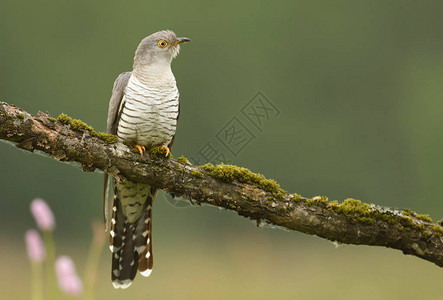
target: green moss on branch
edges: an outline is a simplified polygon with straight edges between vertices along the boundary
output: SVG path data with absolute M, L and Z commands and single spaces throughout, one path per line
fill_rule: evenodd
M 177 160 L 178 162 L 184 165 L 191 165 L 189 161 L 182 155 L 183 156 L 178 157 Z
M 203 177 L 203 175 L 201 171 L 196 170 L 192 170 L 191 173 L 194 177 L 201 178 Z
M 427 214 L 417 214 L 414 216 L 418 219 L 428 222 L 433 222 L 432 218 Z
M 110 134 L 100 132 L 96 132 L 92 127 L 82 121 L 78 119 L 74 119 L 63 113 L 58 116 L 57 120 L 62 123 L 68 125 L 70 125 L 73 130 L 76 130 L 80 131 L 85 130 L 89 131 L 91 135 L 100 139 L 104 141 L 108 144 L 112 144 L 117 142 L 117 136 Z
M 209 175 L 220 180 L 227 182 L 232 182 L 236 180 L 240 182 L 247 183 L 251 183 L 256 184 L 263 189 L 276 195 L 276 196 L 280 196 L 286 193 L 275 180 L 271 179 L 267 179 L 264 175 L 258 173 L 254 173 L 248 169 L 243 167 L 239 167 L 232 165 L 226 165 L 222 163 L 215 166 L 209 165 L 207 164 L 201 167 L 206 170 L 210 170 Z

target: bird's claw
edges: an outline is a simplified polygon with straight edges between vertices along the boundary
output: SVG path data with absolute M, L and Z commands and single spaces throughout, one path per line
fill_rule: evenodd
M 164 145 L 160 148 L 165 149 L 166 153 L 165 157 L 166 155 L 166 157 L 169 156 L 170 152 L 170 150 L 166 145 L 165 147 Z
M 134 147 L 136 147 L 140 153 L 141 157 L 143 157 L 144 151 L 146 151 L 145 147 L 143 146 L 138 145 L 134 145 Z

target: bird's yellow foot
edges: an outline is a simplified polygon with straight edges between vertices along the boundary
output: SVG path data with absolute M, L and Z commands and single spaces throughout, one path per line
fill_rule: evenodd
M 160 148 L 165 149 L 166 153 L 165 157 L 166 155 L 166 157 L 169 156 L 170 152 L 170 150 L 166 145 L 165 147 L 164 145 Z
M 143 146 L 138 145 L 134 145 L 134 147 L 136 147 L 139 151 L 142 158 L 145 150 L 146 151 L 145 147 Z

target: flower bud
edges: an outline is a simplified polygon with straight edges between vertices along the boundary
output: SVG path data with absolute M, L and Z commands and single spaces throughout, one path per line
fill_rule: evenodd
M 53 214 L 50 208 L 44 200 L 36 198 L 38 199 L 34 199 L 31 203 L 31 211 L 34 217 L 39 228 L 43 231 L 53 231 L 55 227 L 55 219 Z
M 62 291 L 68 295 L 76 296 L 80 296 L 83 291 L 83 285 L 80 279 L 76 273 L 74 264 L 71 258 L 67 256 L 60 256 L 56 261 L 56 272 L 59 286 Z
M 39 233 L 36 230 L 33 229 L 29 230 L 25 233 L 25 238 L 28 256 L 31 262 L 43 262 L 46 256 L 44 245 L 41 238 Z

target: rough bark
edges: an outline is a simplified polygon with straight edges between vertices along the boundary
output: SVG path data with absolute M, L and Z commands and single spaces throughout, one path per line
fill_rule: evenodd
M 14 143 L 18 147 L 32 152 L 36 150 L 41 151 L 60 161 L 70 161 L 79 163 L 85 171 L 102 170 L 121 180 L 127 180 L 154 185 L 174 195 L 188 198 L 193 203 L 204 203 L 236 211 L 239 215 L 262 222 L 320 237 L 340 243 L 391 247 L 400 250 L 404 253 L 417 256 L 443 267 L 443 228 L 439 222 L 435 223 L 425 216 L 406 210 L 393 210 L 366 204 L 354 199 L 347 199 L 341 204 L 334 202 L 328 202 L 326 197 L 305 198 L 285 191 L 267 181 L 259 182 L 247 176 L 239 176 L 228 172 L 235 170 L 243 172 L 245 169 L 229 166 L 202 167 L 190 165 L 183 160 L 176 160 L 154 155 L 142 157 L 123 144 L 109 144 L 85 130 L 73 130 L 71 125 L 64 124 L 43 113 L 34 116 L 12 105 L 0 101 L 0 138 Z

